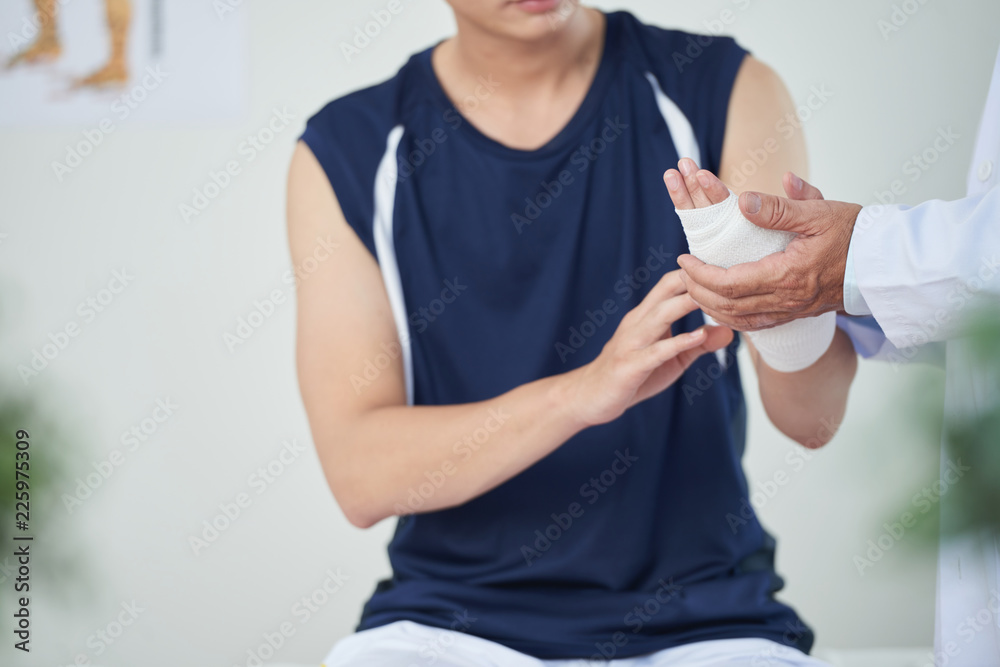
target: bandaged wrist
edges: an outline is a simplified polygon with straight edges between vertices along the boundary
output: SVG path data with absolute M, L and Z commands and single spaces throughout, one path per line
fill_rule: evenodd
M 677 210 L 692 255 L 706 263 L 726 268 L 742 263 L 757 261 L 770 254 L 783 251 L 795 233 L 766 229 L 756 226 L 741 214 L 736 195 L 731 192 L 729 197 L 721 203 L 700 209 Z M 805 318 L 765 330 L 745 333 L 769 367 L 782 372 L 792 372 L 805 369 L 817 361 L 829 347 L 836 331 L 836 313 L 830 312 L 815 317 Z

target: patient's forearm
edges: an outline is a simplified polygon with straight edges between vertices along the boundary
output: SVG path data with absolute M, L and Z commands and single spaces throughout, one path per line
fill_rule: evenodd
M 828 350 L 817 362 L 803 370 L 791 373 L 778 372 L 763 362 L 751 343 L 747 343 L 757 371 L 761 397 L 768 416 L 780 431 L 800 444 L 812 448 L 823 446 L 832 438 L 844 415 L 849 389 L 857 370 L 857 356 L 849 338 L 839 327 Z
M 335 442 L 319 443 L 321 459 L 325 448 L 332 460 L 325 466 L 334 493 L 351 522 L 364 528 L 392 515 L 436 510 L 459 505 L 497 486 L 553 451 L 586 426 L 574 413 L 565 395 L 570 374 L 563 374 L 524 384 L 493 399 L 473 403 L 438 406 L 389 406 L 373 409 L 345 423 Z M 334 461 L 332 448 L 340 451 Z

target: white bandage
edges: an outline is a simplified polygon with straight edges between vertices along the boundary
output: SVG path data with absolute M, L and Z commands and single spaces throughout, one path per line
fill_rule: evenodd
M 783 251 L 795 233 L 760 228 L 745 218 L 739 209 L 737 197 L 731 192 L 726 200 L 710 207 L 676 211 L 681 221 L 692 254 L 705 263 L 727 268 L 737 264 L 756 261 L 770 254 Z M 781 372 L 793 372 L 807 368 L 817 361 L 829 347 L 836 331 L 836 313 L 830 312 L 815 317 L 805 318 L 765 330 L 746 333 L 767 365 Z

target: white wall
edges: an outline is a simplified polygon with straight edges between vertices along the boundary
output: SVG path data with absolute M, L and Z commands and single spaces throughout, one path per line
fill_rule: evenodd
M 73 514 L 57 509 L 58 522 L 34 544 L 38 551 L 69 551 L 91 585 L 73 600 L 54 599 L 55 577 L 42 578 L 34 607 L 34 650 L 29 659 L 2 643 L 0 663 L 18 665 L 69 664 L 79 652 L 105 665 L 242 665 L 263 637 L 288 620 L 296 632 L 275 655 L 277 661 L 316 663 L 335 640 L 350 632 L 375 581 L 389 573 L 383 548 L 391 533 L 391 521 L 364 532 L 351 527 L 336 508 L 311 448 L 258 496 L 247 477 L 278 454 L 285 438 L 310 443 L 293 369 L 294 306 L 287 302 L 234 354 L 226 349 L 221 336 L 273 289 L 292 295 L 280 278 L 289 265 L 283 222 L 284 181 L 289 153 L 305 118 L 329 99 L 391 75 L 410 54 L 449 34 L 454 26 L 442 0 L 411 0 L 398 19 L 351 64 L 337 48 L 382 0 L 329 1 L 246 3 L 238 10 L 251 28 L 251 109 L 246 119 L 226 126 L 122 127 L 72 177 L 58 184 L 49 166 L 81 130 L 38 130 L 1 133 L 0 283 L 4 319 L 0 369 L 6 393 L 25 393 L 14 367 L 75 315 L 76 303 L 105 286 L 115 268 L 128 267 L 135 280 L 30 386 L 64 422 L 80 455 L 64 454 L 75 478 L 120 446 L 119 435 L 151 413 L 156 399 L 169 397 L 181 407 Z M 904 201 L 959 197 L 1000 34 L 1000 4 L 992 0 L 905 0 L 920 10 L 886 40 L 876 25 L 894 9 L 890 0 L 665 2 L 624 0 L 595 3 L 605 9 L 625 7 L 650 22 L 698 31 L 730 7 L 737 18 L 729 32 L 781 73 L 797 101 L 806 102 L 812 86 L 826 86 L 834 95 L 805 124 L 815 180 L 829 197 L 868 202 L 902 173 L 909 156 L 931 146 L 938 127 L 953 127 L 961 139 L 906 192 Z M 881 522 L 900 515 L 912 494 L 932 480 L 935 454 L 895 401 L 921 377 L 912 370 L 865 364 L 859 374 L 841 436 L 797 472 L 783 458 L 794 447 L 771 428 L 753 397 L 747 470 L 754 483 L 786 470 L 790 481 L 760 508 L 763 521 L 779 538 L 779 567 L 789 583 L 783 597 L 799 608 L 825 647 L 922 646 L 932 642 L 934 556 L 906 538 L 861 577 L 851 559 L 879 534 Z M 234 154 L 241 139 L 264 126 L 275 107 L 287 108 L 297 120 L 190 226 L 180 221 L 176 207 Z M 244 490 L 253 502 L 215 543 L 195 557 L 187 538 Z M 135 600 L 145 611 L 99 659 L 87 637 L 116 618 L 121 603 Z M 307 623 L 292 613 L 293 604 L 322 585 L 328 568 L 350 579 Z

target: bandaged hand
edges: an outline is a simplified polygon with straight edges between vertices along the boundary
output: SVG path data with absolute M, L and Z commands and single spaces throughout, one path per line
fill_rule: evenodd
M 704 171 L 699 172 L 693 161 L 686 159 L 679 165 L 684 173 L 669 169 L 663 177 L 686 236 L 691 254 L 703 262 L 724 268 L 744 263 L 757 261 L 771 254 L 783 251 L 795 234 L 788 232 L 760 228 L 745 218 L 739 208 L 737 197 L 713 175 Z M 744 333 L 751 341 L 765 363 L 776 371 L 791 372 L 802 370 L 812 365 L 827 351 L 834 337 L 836 328 L 836 313 L 830 312 L 818 316 L 800 319 L 768 329 Z

